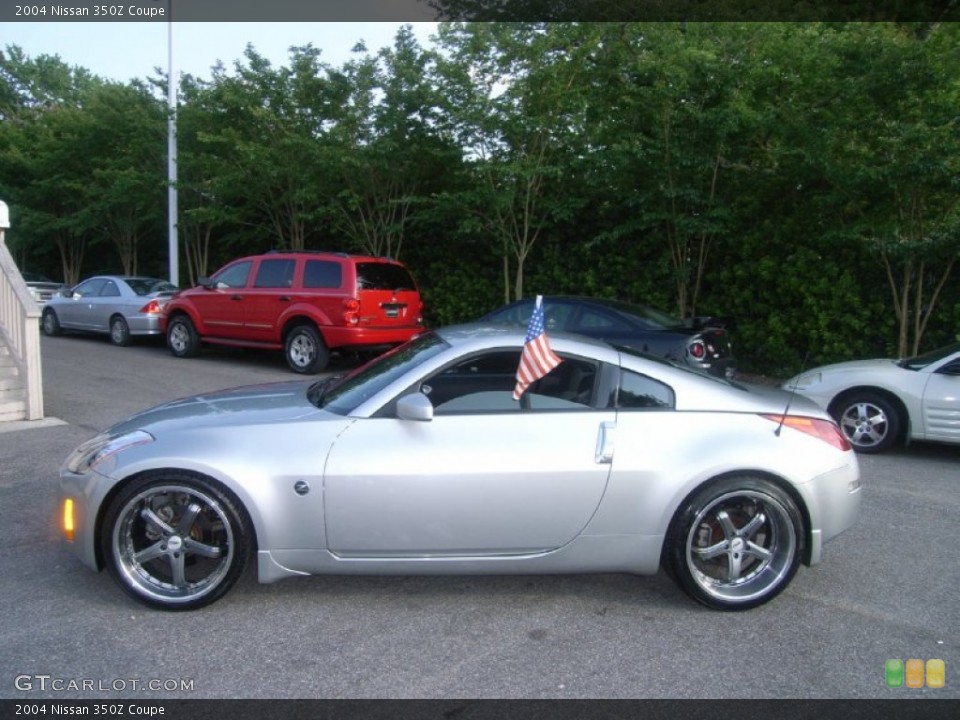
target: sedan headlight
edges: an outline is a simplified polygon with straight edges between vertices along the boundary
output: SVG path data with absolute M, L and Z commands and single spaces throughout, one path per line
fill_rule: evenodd
M 132 432 L 117 436 L 106 434 L 99 435 L 79 446 L 67 459 L 65 466 L 71 473 L 82 474 L 94 468 L 109 457 L 129 448 L 154 441 L 154 437 L 145 431 L 137 430 Z

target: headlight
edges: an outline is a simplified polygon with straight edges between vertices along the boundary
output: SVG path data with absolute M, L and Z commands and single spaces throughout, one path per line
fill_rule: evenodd
M 137 445 L 153 442 L 155 437 L 142 430 L 139 430 L 117 436 L 102 434 L 84 443 L 71 453 L 64 466 L 71 472 L 77 474 L 82 474 L 94 468 L 106 459 L 124 450 Z

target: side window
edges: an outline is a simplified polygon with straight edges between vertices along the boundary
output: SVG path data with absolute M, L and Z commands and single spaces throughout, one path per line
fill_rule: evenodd
M 575 324 L 570 330 L 574 332 L 583 331 L 617 331 L 622 332 L 629 331 L 629 326 L 621 320 L 613 316 L 606 313 L 598 312 L 588 308 L 584 308 L 581 312 Z
M 99 294 L 102 297 L 119 297 L 121 294 L 117 284 L 111 280 L 107 280 L 104 284 Z
M 569 410 L 590 408 L 592 404 L 594 389 L 598 375 L 598 367 L 596 363 L 582 359 L 568 356 L 560 364 L 544 377 L 532 384 L 528 390 L 530 408 L 536 410 L 565 409 Z
M 219 289 L 242 288 L 246 286 L 248 276 L 252 266 L 252 261 L 245 261 L 228 267 L 214 277 L 214 286 Z
M 520 401 L 514 400 L 512 395 L 516 384 L 516 375 L 521 353 L 520 349 L 487 353 L 473 357 L 446 368 L 421 384 L 420 391 L 429 396 L 437 414 L 481 412 L 581 410 L 592 407 L 595 383 L 598 376 L 598 366 L 594 362 L 574 357 L 564 357 L 560 365 L 530 386 Z
M 672 409 L 675 405 L 675 396 L 672 388 L 660 382 L 646 376 L 624 369 L 621 374 L 619 391 L 617 397 L 617 409 Z
M 91 297 L 99 295 L 102 288 L 106 281 L 103 279 L 92 279 L 79 284 L 74 290 L 74 294 L 83 297 Z
M 428 396 L 438 414 L 458 414 L 475 412 L 520 411 L 520 403 L 511 397 L 516 383 L 515 376 L 520 357 L 520 350 L 506 350 L 486 353 L 472 357 L 445 368 L 421 384 L 420 391 Z
M 254 282 L 254 288 L 292 288 L 296 261 L 292 259 L 268 259 L 261 261 Z
M 343 268 L 340 262 L 322 260 L 308 260 L 305 264 L 303 283 L 303 288 L 340 288 L 343 281 Z

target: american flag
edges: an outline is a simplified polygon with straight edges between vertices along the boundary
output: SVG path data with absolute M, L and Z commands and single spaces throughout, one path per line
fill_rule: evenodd
M 516 376 L 517 381 L 513 394 L 514 400 L 519 400 L 530 384 L 547 374 L 563 361 L 552 351 L 544 326 L 544 313 L 542 303 L 542 296 L 537 295 L 534 310 L 530 320 L 523 350 Z

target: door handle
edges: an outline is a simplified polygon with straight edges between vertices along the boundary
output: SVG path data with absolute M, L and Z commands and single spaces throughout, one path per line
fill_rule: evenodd
M 232 295 L 230 299 L 233 301 L 241 301 L 243 300 L 243 296 L 241 295 Z
M 612 463 L 614 452 L 614 438 L 616 426 L 616 422 L 601 422 L 599 429 L 595 457 L 596 464 L 608 464 Z
M 279 296 L 279 301 L 288 302 L 291 300 L 291 296 Z

